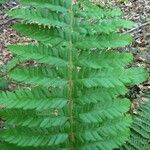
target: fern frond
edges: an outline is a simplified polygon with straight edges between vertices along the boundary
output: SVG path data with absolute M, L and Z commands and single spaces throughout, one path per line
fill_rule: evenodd
M 1 137 L 3 137 L 4 141 L 7 142 L 12 143 L 10 144 L 15 144 L 19 146 L 29 146 L 33 145 L 34 147 L 43 146 L 56 146 L 62 143 L 63 143 L 68 140 L 68 135 L 65 133 L 61 133 L 53 134 L 55 133 L 50 134 L 48 131 L 48 129 L 40 129 L 42 130 L 26 128 L 16 127 L 16 128 L 9 130 L 5 130 L 1 133 Z
M 67 98 L 64 98 L 65 93 L 64 93 L 60 88 L 59 93 L 54 90 L 52 91 L 41 88 L 35 88 L 30 91 L 31 90 L 19 90 L 14 93 L 9 92 L 5 93 L 0 93 L 2 98 L 2 99 L 1 103 L 7 108 L 17 108 L 15 109 L 22 108 L 23 110 L 30 109 L 35 109 L 41 111 L 47 109 L 59 109 L 64 107 L 67 103 Z
M 62 79 L 57 75 L 57 71 L 54 71 L 54 73 L 51 69 L 51 71 L 46 69 L 47 68 L 40 68 L 42 67 L 38 68 L 22 69 L 17 69 L 11 72 L 10 73 L 10 77 L 15 80 L 21 82 L 23 82 L 27 84 L 32 84 L 38 86 L 42 86 L 47 88 L 52 87 L 61 87 L 66 85 L 67 83 L 67 81 L 63 79 Z
M 40 41 L 40 42 L 48 45 L 52 45 L 54 42 L 54 45 L 60 43 L 60 42 L 64 42 L 64 40 L 60 38 L 62 36 L 63 39 L 64 33 L 60 31 L 62 34 L 63 35 L 59 34 L 59 30 L 60 30 L 62 29 L 57 29 L 51 30 L 48 28 L 43 28 L 37 25 L 33 24 L 15 24 L 17 25 L 13 25 L 15 26 L 13 27 L 16 31 L 21 32 L 22 35 L 27 36 L 35 40 Z
M 113 118 L 121 116 L 123 112 L 124 113 L 127 112 L 129 107 L 130 107 L 130 103 L 128 101 L 122 100 L 122 101 L 117 99 L 115 103 L 113 100 L 108 102 L 107 107 L 106 104 L 104 102 L 98 103 L 97 104 L 97 105 L 92 106 L 91 104 L 91 109 L 93 108 L 94 111 L 88 110 L 87 111 L 80 114 L 79 115 L 80 120 L 81 118 L 81 122 L 89 124 L 87 123 L 94 123 L 92 124 L 99 122 L 99 123 L 106 119 L 113 119 Z M 79 107 L 80 111 L 81 112 L 85 110 L 81 107 Z M 86 104 L 85 107 L 85 109 L 87 109 L 89 108 L 86 108 Z
M 94 52 L 88 51 L 82 51 L 79 57 L 79 63 L 78 65 L 82 67 L 92 68 L 95 69 L 99 69 L 104 67 L 107 68 L 113 67 L 111 68 L 119 67 L 123 67 L 127 65 L 131 62 L 132 62 L 133 58 L 133 56 L 131 54 L 127 53 L 122 53 L 120 54 L 119 52 L 109 51 L 92 51 Z
M 123 118 L 118 118 L 118 120 L 112 120 L 114 121 L 110 120 L 111 121 L 107 122 L 104 124 L 99 128 L 94 129 L 94 128 L 90 131 L 88 128 L 85 130 L 81 132 L 80 131 L 77 138 L 81 141 L 81 143 L 87 142 L 87 143 L 91 141 L 92 142 L 97 142 L 97 145 L 98 143 L 97 141 L 99 141 L 99 143 L 107 142 L 111 141 L 116 145 L 118 144 L 116 140 L 115 139 L 116 138 L 118 137 L 116 136 L 121 136 L 122 133 L 124 133 L 124 129 L 131 123 L 131 119 L 130 117 L 126 117 L 125 121 Z M 120 128 L 120 126 L 122 123 L 123 122 L 124 122 L 122 128 Z M 107 134 L 109 130 L 110 134 L 108 136 Z M 103 146 L 101 145 L 103 144 L 99 144 L 99 145 Z M 112 139 L 112 138 L 114 139 L 112 140 Z M 114 138 L 113 137 L 114 137 L 116 137 Z
M 90 35 L 91 34 L 96 34 L 105 33 L 107 34 L 111 32 L 116 32 L 120 31 L 118 30 L 122 28 L 126 28 L 128 29 L 134 26 L 134 23 L 133 22 L 121 19 L 117 19 L 119 18 L 115 19 L 107 19 L 100 21 L 92 22 L 92 23 L 89 21 L 90 22 L 84 21 L 81 22 L 79 27 L 80 27 L 79 29 L 77 28 L 81 33 L 83 32 Z
M 64 67 L 67 66 L 67 57 L 68 57 L 66 49 L 60 47 L 54 48 L 40 44 L 41 45 L 33 45 L 29 44 L 31 45 L 12 45 L 8 46 L 9 49 L 12 53 L 17 55 L 21 57 L 22 59 L 27 60 L 32 59 L 38 61 L 39 63 L 43 63 L 51 65 L 60 66 Z M 82 67 L 86 67 L 90 68 L 99 69 L 105 67 L 110 67 L 110 65 L 113 67 L 122 67 L 128 65 L 133 60 L 133 56 L 132 55 L 128 53 L 120 54 L 119 52 L 107 51 L 95 51 L 93 52 L 89 51 L 82 51 L 78 57 L 79 57 L 79 60 L 76 65 Z M 66 61 L 64 60 L 65 58 L 66 60 Z
M 44 0 L 31 0 L 33 1 L 27 0 L 21 0 L 21 1 L 20 3 L 24 5 L 31 6 L 33 6 L 37 8 L 42 8 L 42 9 L 46 8 L 51 10 L 53 11 L 66 13 L 68 11 L 68 7 L 69 9 L 71 5 L 71 1 L 69 0 L 64 0 L 66 1 L 62 0 L 56 0 L 58 1 L 53 0 L 49 1 L 49 0 L 42 1 Z
M 78 150 L 83 150 L 94 149 L 96 148 L 102 150 L 110 150 L 114 149 L 117 145 L 121 145 L 122 143 L 128 139 L 128 134 L 126 134 L 130 131 L 126 130 L 124 132 L 120 132 L 118 137 L 118 135 L 117 135 L 106 139 L 106 140 L 99 142 L 90 142 L 90 143 L 88 142 L 84 145 L 79 146 L 82 147 Z
M 4 92 L 0 93 L 0 104 L 2 108 L 0 111 L 0 116 L 5 122 L 5 128 L 0 131 L 0 148 L 10 150 L 96 150 L 112 150 L 124 144 L 130 134 L 129 129 L 132 121 L 131 116 L 126 114 L 130 108 L 130 101 L 124 97 L 127 92 L 127 87 L 143 82 L 148 76 L 147 72 L 141 68 L 130 68 L 129 65 L 133 59 L 132 54 L 112 51 L 112 49 L 122 46 L 126 46 L 132 42 L 132 36 L 119 33 L 119 30 L 123 28 L 130 28 L 134 23 L 118 18 L 123 13 L 118 9 L 105 9 L 83 0 L 73 4 L 73 0 L 20 0 L 23 7 L 17 10 L 12 10 L 9 15 L 15 18 L 21 19 L 21 23 L 14 25 L 14 29 L 22 35 L 26 36 L 35 40 L 30 44 L 20 44 L 8 46 L 10 50 L 16 57 L 8 64 L 10 79 L 17 81 L 17 83 L 22 85 L 17 88 L 21 88 L 24 85 L 31 89 L 17 89 L 13 92 Z M 35 59 L 35 63 L 28 68 L 24 63 Z
M 70 21 L 69 16 L 65 15 L 61 15 L 56 13 L 51 13 L 53 12 L 37 9 L 38 10 L 32 9 L 19 9 L 11 11 L 7 14 L 10 16 L 14 18 L 21 19 L 25 20 L 24 21 L 24 22 L 32 24 L 33 23 L 35 23 L 39 25 L 42 25 L 50 27 L 66 28 L 68 27 L 69 19 Z
M 114 69 L 116 68 L 111 69 L 111 67 L 109 70 L 105 69 L 99 70 L 90 70 L 81 72 L 81 76 L 79 80 L 78 81 L 79 85 L 83 85 L 88 88 L 97 87 L 103 87 L 108 88 L 112 87 L 119 86 L 123 87 L 124 85 L 133 84 L 139 84 L 139 82 L 144 81 L 145 77 L 146 79 L 148 75 L 143 68 L 139 69 L 140 68 L 124 69 L 120 68 Z M 137 78 L 134 78 L 134 76 L 137 76 Z M 144 76 L 142 75 L 145 74 Z
M 150 98 L 149 94 L 146 96 L 147 102 L 141 106 L 138 110 L 138 114 L 134 116 L 133 125 L 131 127 L 131 135 L 129 139 L 125 145 L 124 144 L 123 149 L 128 150 L 149 150 L 150 145 L 149 140 L 150 142 L 150 116 L 149 118 L 150 114 L 150 104 L 149 100 Z
M 100 36 L 96 36 L 86 37 L 81 41 L 76 43 L 76 47 L 80 49 L 90 49 L 95 48 L 99 49 L 112 48 L 123 47 L 131 43 L 132 41 L 132 39 L 130 35 L 123 35 L 115 33 L 113 33 L 109 35 L 108 34 L 104 34 Z
M 148 79 L 149 74 L 148 73 L 145 69 L 138 67 L 140 68 L 134 67 L 129 69 L 128 68 L 127 76 L 130 78 L 131 82 L 130 84 L 133 85 L 138 84 L 142 81 L 143 82 L 147 77 Z
M 78 9 L 78 7 L 75 9 L 76 11 L 75 15 L 82 17 L 86 19 L 93 19 L 98 20 L 106 18 L 113 18 L 118 17 L 122 15 L 122 11 L 118 8 L 114 9 L 100 8 L 100 7 L 90 3 L 86 1 L 82 2 L 81 3 L 83 9 Z
M 118 99 L 117 97 L 121 95 L 125 95 L 123 94 L 127 93 L 127 89 L 125 87 L 121 87 L 109 88 L 110 89 L 102 87 L 101 88 L 93 89 L 94 90 L 90 89 L 86 90 L 85 91 L 84 95 L 79 95 L 79 97 L 77 101 L 78 101 L 79 105 L 82 105 L 80 106 L 87 104 L 85 105 L 92 104 L 103 103 L 107 101 L 109 102 L 112 101 L 117 98 Z
M 62 126 L 65 126 L 67 123 L 68 118 L 64 116 L 61 116 L 57 117 L 57 114 L 55 117 L 53 113 L 55 111 L 51 110 L 47 111 L 48 113 L 49 111 L 49 116 L 45 115 L 46 113 L 46 110 L 45 112 L 43 111 L 41 112 L 39 111 L 15 109 L 8 109 L 6 110 L 1 110 L 0 113 L 2 117 L 2 118 L 8 120 L 4 123 L 7 125 L 11 126 L 15 124 L 17 126 L 27 127 L 31 128 L 39 126 L 39 128 L 50 128 L 53 130 L 50 132 L 54 132 L 54 130 L 63 129 Z
M 18 55 L 20 57 L 24 60 L 28 60 L 30 59 L 38 61 L 40 63 L 42 63 L 50 65 L 58 66 L 63 67 L 67 66 L 68 62 L 67 63 L 67 53 L 66 49 L 64 49 L 60 47 L 53 48 L 48 46 L 42 45 L 44 44 L 35 45 L 29 44 L 31 45 L 12 45 L 8 46 L 9 50 L 14 54 Z M 66 60 L 63 59 L 65 59 L 66 57 Z

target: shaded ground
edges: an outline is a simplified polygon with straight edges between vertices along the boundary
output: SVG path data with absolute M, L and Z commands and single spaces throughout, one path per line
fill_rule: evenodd
M 122 50 L 124 50 L 132 52 L 135 56 L 135 61 L 133 65 L 139 66 L 143 66 L 147 68 L 150 72 L 150 0 L 126 0 L 126 2 L 120 2 L 124 0 L 96 0 L 102 5 L 113 6 L 118 6 L 122 9 L 125 14 L 125 18 L 128 19 L 133 20 L 137 25 L 136 27 L 130 30 L 124 32 L 128 32 L 132 34 L 135 40 L 132 46 L 126 48 Z M 29 39 L 23 37 L 19 37 L 10 27 L 15 21 L 7 17 L 6 12 L 7 11 L 14 8 L 18 7 L 17 2 L 14 0 L 10 0 L 10 2 L 0 6 L 0 65 L 3 64 L 7 63 L 8 59 L 9 61 L 11 57 L 11 55 L 7 50 L 6 46 L 11 43 L 26 42 L 30 41 L 29 40 Z M 148 81 L 137 87 L 137 86 L 133 87 L 130 91 L 129 96 L 133 99 L 133 107 L 136 107 L 143 98 L 142 96 L 144 92 L 150 90 L 150 80 L 148 80 Z

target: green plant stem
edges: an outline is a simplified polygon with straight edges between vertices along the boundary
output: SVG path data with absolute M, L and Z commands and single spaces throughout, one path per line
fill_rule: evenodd
M 69 57 L 68 72 L 69 79 L 68 84 L 69 101 L 69 113 L 70 129 L 70 136 L 69 138 L 70 142 L 70 146 L 71 150 L 75 149 L 74 148 L 74 139 L 75 141 L 74 132 L 74 126 L 73 109 L 74 105 L 73 107 L 74 103 L 73 98 L 73 74 L 72 75 L 73 71 L 73 64 L 72 57 L 73 59 L 73 54 L 72 49 L 73 51 L 73 46 L 71 36 L 70 34 L 69 46 L 69 55 L 68 55 Z M 71 3 L 70 11 L 69 9 L 70 15 L 70 33 L 71 35 L 73 31 L 73 13 L 72 9 L 73 1 Z

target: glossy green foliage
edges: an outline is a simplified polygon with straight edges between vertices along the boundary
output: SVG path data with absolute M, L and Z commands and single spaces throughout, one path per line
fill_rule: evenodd
M 121 53 L 113 50 L 113 48 L 123 47 L 131 43 L 132 39 L 130 35 L 118 33 L 121 28 L 129 28 L 133 26 L 132 22 L 120 19 L 122 14 L 119 9 L 103 9 L 89 2 L 81 1 L 74 5 L 72 0 L 21 0 L 21 4 L 25 7 L 7 13 L 14 18 L 21 19 L 21 23 L 14 25 L 14 29 L 23 35 L 33 39 L 33 42 L 27 45 L 19 44 L 9 46 L 10 51 L 16 56 L 10 65 L 13 65 L 31 60 L 35 61 L 34 65 L 29 67 L 24 65 L 16 68 L 10 71 L 9 77 L 21 84 L 25 84 L 32 89 L 19 89 L 14 92 L 0 93 L 0 102 L 5 108 L 0 111 L 0 115 L 6 120 L 6 128 L 1 131 L 1 149 L 16 150 L 77 150 L 111 150 L 120 146 L 126 141 L 129 135 L 129 127 L 132 121 L 131 117 L 127 113 L 130 107 L 130 101 L 124 97 L 127 91 L 127 86 L 131 86 L 143 82 L 147 77 L 146 71 L 142 68 L 128 68 L 128 64 L 131 64 L 133 58 L 131 54 L 123 52 Z
M 134 116 L 134 120 L 133 124 L 131 128 L 131 135 L 129 141 L 124 145 L 124 149 L 127 150 L 149 150 L 150 148 L 150 100 L 149 102 L 150 98 L 150 94 L 149 94 L 145 96 L 147 97 L 146 98 L 147 102 L 141 106 L 140 107 L 138 111 L 138 114 Z

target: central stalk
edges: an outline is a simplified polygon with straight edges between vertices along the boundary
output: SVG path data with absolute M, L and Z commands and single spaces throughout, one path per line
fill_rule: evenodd
M 71 150 L 74 150 L 74 144 L 75 140 L 74 131 L 74 120 L 73 116 L 74 118 L 73 111 L 74 104 L 73 97 L 73 85 L 74 87 L 73 82 L 73 59 L 72 61 L 73 55 L 73 51 L 72 36 L 71 36 L 73 32 L 73 19 L 74 19 L 72 7 L 73 7 L 73 1 L 71 0 L 71 6 L 69 10 L 70 16 L 70 24 L 69 28 L 70 32 L 69 47 L 69 51 L 68 49 L 69 56 L 68 54 L 69 58 L 68 69 L 68 78 L 69 78 L 68 82 L 68 86 L 69 100 L 69 113 L 70 129 L 70 133 L 69 137 L 70 145 Z

